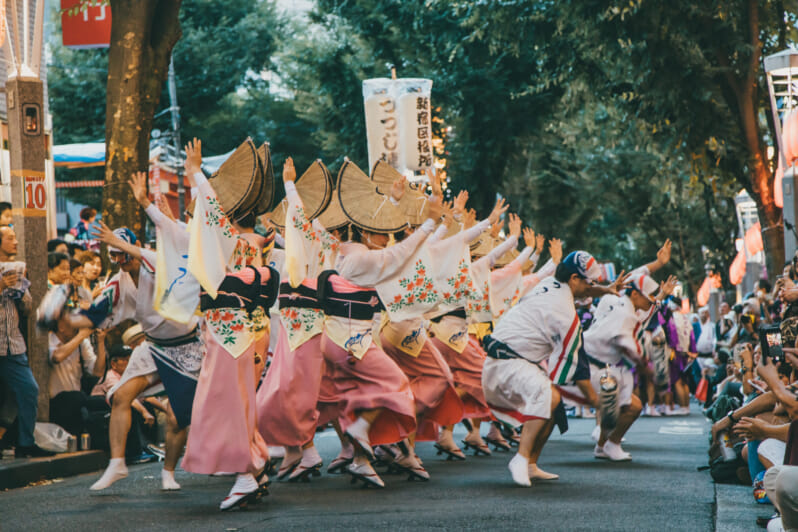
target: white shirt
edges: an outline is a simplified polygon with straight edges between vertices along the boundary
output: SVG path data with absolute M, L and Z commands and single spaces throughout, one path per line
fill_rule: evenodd
M 701 333 L 696 342 L 696 348 L 698 352 L 704 354 L 713 352 L 714 350 L 716 338 L 715 337 L 715 327 L 711 320 L 707 320 L 707 322 L 701 324 Z
M 51 332 L 48 334 L 49 346 L 49 359 L 51 366 L 49 381 L 49 395 L 51 399 L 63 391 L 81 391 L 81 378 L 84 371 L 88 373 L 93 372 L 96 360 L 96 356 L 88 338 L 84 339 L 75 350 L 58 364 L 53 359 L 53 352 L 64 344 L 55 333 Z
M 497 324 L 491 336 L 507 345 L 519 355 L 533 362 L 542 362 L 549 359 L 552 355 L 561 351 L 576 317 L 573 295 L 567 283 L 561 283 L 553 277 L 546 277 L 531 292 L 521 298 L 517 304 L 508 310 Z
M 642 355 L 642 346 L 636 341 L 636 330 L 640 325 L 640 321 L 630 297 L 624 296 L 605 295 L 601 299 L 596 309 L 593 322 L 588 330 L 584 334 L 584 347 L 588 355 L 606 364 L 615 365 L 625 361 L 636 363 L 638 358 Z

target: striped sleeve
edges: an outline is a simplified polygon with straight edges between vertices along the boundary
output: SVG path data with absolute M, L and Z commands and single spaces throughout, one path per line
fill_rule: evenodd
M 79 312 L 89 318 L 95 327 L 99 327 L 111 314 L 114 307 L 119 301 L 119 279 L 114 277 L 106 286 L 100 294 L 94 300 L 89 308 Z
M 579 349 L 582 347 L 582 330 L 580 321 L 578 315 L 574 312 L 574 318 L 563 341 L 561 352 L 557 353 L 556 358 L 552 357 L 549 366 L 550 377 L 553 383 L 560 385 L 564 385 L 572 382 L 577 366 Z

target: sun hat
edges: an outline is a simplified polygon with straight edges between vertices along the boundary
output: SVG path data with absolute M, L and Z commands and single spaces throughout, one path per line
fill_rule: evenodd
M 333 197 L 323 212 L 318 216 L 318 220 L 327 231 L 333 231 L 349 224 L 349 221 L 344 214 L 340 204 L 336 190 L 333 190 Z
M 224 213 L 231 217 L 235 213 L 243 214 L 250 211 L 238 210 L 243 206 L 250 209 L 254 208 L 256 197 L 249 197 L 254 189 L 260 190 L 263 178 L 263 173 L 256 148 L 251 138 L 247 138 L 230 156 L 208 180 L 215 192 L 220 206 Z M 249 205 L 244 205 L 245 201 Z
M 143 327 L 137 323 L 126 329 L 122 335 L 122 341 L 124 344 L 129 346 L 130 344 L 144 335 Z
M 256 217 L 262 215 L 269 211 L 274 200 L 275 182 L 273 167 L 270 151 L 270 146 L 268 142 L 264 142 L 257 150 L 259 160 L 263 174 L 263 179 L 261 188 L 254 207 Z
M 426 185 L 422 183 L 412 183 L 406 180 L 404 193 L 399 202 L 399 208 L 406 218 L 408 223 L 412 226 L 419 226 L 428 218 L 428 204 L 427 197 L 422 188 Z M 376 183 L 381 190 L 386 190 L 390 191 L 392 186 L 395 181 L 404 177 L 404 176 L 384 160 L 379 160 L 375 164 L 372 170 L 371 177 L 372 181 Z
M 295 182 L 296 188 L 304 207 L 305 215 L 308 220 L 318 217 L 327 207 L 331 202 L 333 190 L 333 184 L 330 172 L 318 158 L 308 168 Z M 283 199 L 268 215 L 269 220 L 277 227 L 284 228 L 287 205 L 287 200 Z
M 402 210 L 391 201 L 391 191 L 389 186 L 373 182 L 368 176 L 349 159 L 345 158 L 344 163 L 339 171 L 337 193 L 343 213 L 350 222 L 360 229 L 376 233 L 394 233 L 407 228 L 407 219 Z

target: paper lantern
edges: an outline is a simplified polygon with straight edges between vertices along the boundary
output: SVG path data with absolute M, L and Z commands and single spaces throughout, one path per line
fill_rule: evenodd
M 746 256 L 744 250 L 740 250 L 733 261 L 729 268 L 729 279 L 732 285 L 737 285 L 741 283 L 746 272 Z
M 395 168 L 400 164 L 400 135 L 398 115 L 396 101 L 391 91 L 393 80 L 385 78 L 379 78 L 363 81 L 363 89 L 369 164 L 370 169 L 380 158 L 385 160 Z
M 405 169 L 417 171 L 423 171 L 431 166 L 433 159 L 430 97 L 432 81 L 423 79 L 403 79 L 397 81 L 398 104 L 401 130 L 401 166 Z
M 783 120 L 782 135 L 782 144 L 784 152 L 784 156 L 788 166 L 791 166 L 798 157 L 798 110 L 794 109 L 787 114 Z
M 774 182 L 774 202 L 777 207 L 782 208 L 783 206 L 783 194 L 782 183 L 784 175 L 784 170 L 781 164 L 781 160 L 779 157 L 779 164 L 776 171 Z
M 696 295 L 696 302 L 698 307 L 702 307 L 706 305 L 709 301 L 710 296 L 711 280 L 709 276 L 707 276 L 698 291 Z
M 749 254 L 753 255 L 763 250 L 763 244 L 761 232 L 761 226 L 759 221 L 747 230 L 744 238 L 746 247 Z

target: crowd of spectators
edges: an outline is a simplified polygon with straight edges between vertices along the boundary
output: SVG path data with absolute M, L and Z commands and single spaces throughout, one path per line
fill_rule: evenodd
M 16 264 L 17 242 L 12 221 L 10 204 L 0 202 L 0 450 L 14 448 L 14 457 L 32 457 L 52 454 L 36 445 L 34 435 L 40 384 L 47 387 L 49 399 L 49 420 L 78 438 L 88 432 L 93 449 L 108 449 L 108 422 L 111 408 L 108 393 L 124 371 L 133 350 L 144 338 L 140 326 L 128 321 L 110 330 L 74 330 L 66 319 L 59 320 L 48 332 L 49 383 L 37 383 L 28 363 L 25 328 L 32 309 L 29 283 L 24 275 L 10 269 L 10 264 Z M 67 305 L 72 308 L 87 308 L 102 291 L 108 279 L 97 248 L 91 239 L 90 226 L 96 218 L 96 210 L 87 207 L 81 211 L 81 221 L 62 239 L 53 239 L 47 242 L 47 290 L 67 285 L 71 295 Z M 133 402 L 133 425 L 127 446 L 129 462 L 142 462 L 156 459 L 159 452 L 158 416 L 166 410 L 166 401 L 153 397 Z

